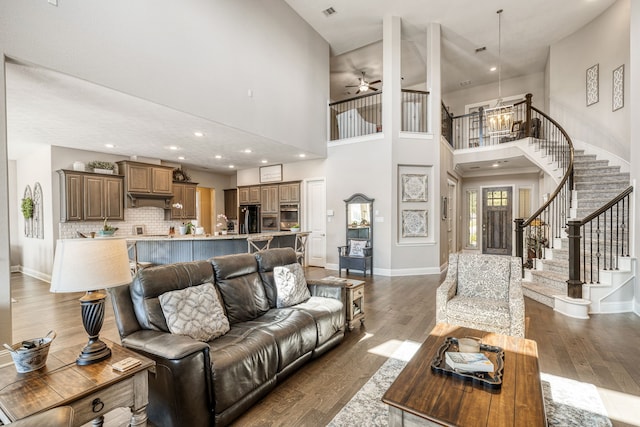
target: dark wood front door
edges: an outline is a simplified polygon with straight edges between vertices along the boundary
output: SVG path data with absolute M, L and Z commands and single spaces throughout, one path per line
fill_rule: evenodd
M 482 206 L 483 210 L 482 223 L 482 252 L 487 254 L 512 255 L 512 187 L 496 187 L 483 189 L 483 199 Z

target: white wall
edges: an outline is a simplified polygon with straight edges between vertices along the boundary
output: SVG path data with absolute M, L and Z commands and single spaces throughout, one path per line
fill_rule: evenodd
M 316 178 L 325 176 L 326 160 L 322 159 L 319 160 L 313 160 L 282 164 L 282 182 L 293 181 L 300 181 L 306 178 Z M 250 169 L 237 170 L 236 181 L 237 186 L 260 185 L 260 168 L 250 168 Z
M 640 145 L 636 142 L 640 140 L 640 120 L 636 120 L 640 116 L 640 3 L 636 1 L 631 3 L 630 10 L 630 29 L 630 66 L 628 72 L 629 91 L 630 93 L 629 112 L 630 116 L 636 118 L 630 124 L 630 141 L 636 141 L 630 145 L 630 164 L 636 166 L 631 168 L 631 179 L 636 184 L 640 182 L 640 168 L 636 167 L 640 164 Z M 632 209 L 634 217 L 633 228 L 634 232 L 632 238 L 630 255 L 637 258 L 637 249 L 640 245 L 640 198 L 636 192 L 632 196 L 633 204 Z M 636 270 L 635 284 L 634 282 L 635 291 L 634 310 L 636 314 L 640 315 L 640 284 Z
M 18 226 L 20 216 L 22 217 L 20 208 L 21 206 L 22 194 L 18 194 L 17 187 L 17 166 L 16 161 L 9 161 L 8 165 L 9 197 L 9 222 L 10 254 L 10 263 L 12 270 L 16 270 L 21 263 L 21 253 L 18 233 L 23 231 Z
M 44 1 L 3 0 L 0 4 L 0 50 L 8 56 L 43 66 L 179 110 L 322 155 L 326 154 L 326 104 L 329 93 L 329 45 L 283 1 L 275 0 L 184 0 L 179 2 L 163 0 L 118 0 L 103 2 L 76 0 L 59 1 L 57 8 Z M 249 89 L 253 91 L 253 97 L 246 96 Z
M 455 116 L 461 115 L 465 114 L 465 105 L 477 103 L 488 100 L 497 99 L 498 89 L 497 77 L 495 83 L 483 85 L 446 93 L 442 97 L 443 101 L 449 108 L 449 112 Z M 543 72 L 539 72 L 502 81 L 502 94 L 503 98 L 521 94 L 531 93 L 533 95 L 532 102 L 538 108 L 544 111 L 545 107 L 545 76 Z
M 551 46 L 550 55 L 550 115 L 564 127 L 571 137 L 597 146 L 625 159 L 629 158 L 630 136 L 629 119 L 630 115 L 629 100 L 630 45 L 629 0 L 619 0 L 602 14 L 584 27 L 566 38 Z M 625 108 L 612 112 L 612 71 L 625 63 Z M 586 69 L 599 63 L 599 102 L 586 107 Z

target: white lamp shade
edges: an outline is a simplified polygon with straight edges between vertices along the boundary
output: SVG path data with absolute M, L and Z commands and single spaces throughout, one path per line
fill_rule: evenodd
M 126 241 L 125 239 L 97 238 L 95 239 L 63 239 L 57 240 L 50 291 L 55 292 L 77 292 L 98 290 L 130 283 L 132 279 Z

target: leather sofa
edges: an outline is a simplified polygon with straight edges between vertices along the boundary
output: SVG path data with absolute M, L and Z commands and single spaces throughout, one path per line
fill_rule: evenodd
M 136 275 L 132 283 L 109 290 L 121 341 L 124 346 L 145 355 L 156 362 L 156 372 L 149 377 L 149 419 L 157 426 L 196 426 L 227 425 L 276 386 L 281 381 L 311 359 L 319 356 L 341 342 L 344 336 L 346 294 L 342 285 L 320 281 L 307 281 L 311 298 L 302 303 L 286 308 L 276 308 L 276 290 L 273 267 L 296 263 L 295 251 L 290 248 L 276 248 L 252 254 L 227 255 L 209 260 L 171 264 L 142 269 Z M 166 292 L 206 283 L 214 283 L 230 324 L 229 332 L 208 342 L 201 342 L 184 335 L 170 334 L 158 297 Z

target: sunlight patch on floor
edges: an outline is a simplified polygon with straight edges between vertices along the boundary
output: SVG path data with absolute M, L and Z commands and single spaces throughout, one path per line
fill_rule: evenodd
M 640 426 L 640 418 L 639 414 L 640 402 L 640 396 L 632 395 L 613 390 L 598 387 L 597 390 L 602 400 L 610 419 L 626 423 L 635 426 Z
M 369 350 L 369 352 L 390 358 L 398 359 L 405 361 L 409 361 L 417 351 L 421 344 L 417 342 L 408 340 L 404 341 L 396 340 L 392 339 Z

